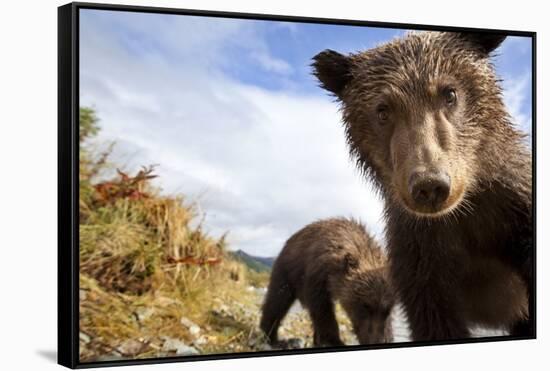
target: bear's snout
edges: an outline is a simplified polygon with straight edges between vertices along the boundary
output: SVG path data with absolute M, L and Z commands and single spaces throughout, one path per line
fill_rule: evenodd
M 446 172 L 438 171 L 426 171 L 420 172 L 416 171 L 409 177 L 408 187 L 411 198 L 417 207 L 421 209 L 425 209 L 435 211 L 439 211 L 449 196 L 451 187 L 451 181 L 450 177 Z

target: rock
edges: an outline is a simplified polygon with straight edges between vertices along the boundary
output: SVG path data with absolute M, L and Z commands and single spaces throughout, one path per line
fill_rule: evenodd
M 181 317 L 180 322 L 183 325 L 189 329 L 190 334 L 195 336 L 199 334 L 201 330 L 199 326 L 197 325 L 192 321 L 185 317 Z
M 259 337 L 253 337 L 248 340 L 248 346 L 253 348 L 256 347 L 257 347 L 263 343 L 264 343 L 263 339 Z
M 79 335 L 79 339 L 85 343 L 90 343 L 91 339 L 88 335 L 82 332 L 80 332 Z
M 139 307 L 135 312 L 140 322 L 145 320 L 149 318 L 155 313 L 155 309 L 153 308 Z
M 200 337 L 193 341 L 193 345 L 195 345 L 200 346 L 208 343 L 208 339 L 206 337 L 202 336 L 200 336 Z
M 304 339 L 298 338 L 291 338 L 283 340 L 279 340 L 277 344 L 275 345 L 277 349 L 302 349 L 306 347 L 306 343 Z
M 201 331 L 199 326 L 198 325 L 194 325 L 190 327 L 189 330 L 190 334 L 195 336 L 199 334 L 200 332 Z
M 258 349 L 261 351 L 266 351 L 273 350 L 273 349 L 269 344 L 265 343 L 265 344 L 260 345 Z
M 288 340 L 288 344 L 289 348 L 294 349 L 300 349 L 304 348 L 306 344 L 305 343 L 304 339 L 293 338 Z
M 135 355 L 139 353 L 143 347 L 142 343 L 136 340 L 132 339 L 128 339 L 124 341 L 117 347 L 117 350 L 121 353 L 125 355 Z
M 199 354 L 199 351 L 193 347 L 187 345 L 180 340 L 173 338 L 168 337 L 164 337 L 165 340 L 161 351 L 172 353 L 176 352 L 175 353 L 176 355 L 180 355 L 184 356 L 189 355 L 195 355 Z
M 189 319 L 185 317 L 181 317 L 180 319 L 180 323 L 185 326 L 185 327 L 190 328 L 190 327 L 195 325 L 195 323 Z

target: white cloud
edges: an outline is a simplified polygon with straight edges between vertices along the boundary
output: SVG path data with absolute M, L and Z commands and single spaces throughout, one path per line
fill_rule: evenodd
M 264 52 L 253 52 L 251 55 L 253 59 L 257 61 L 266 71 L 286 75 L 290 74 L 293 70 L 289 64 L 283 60 L 275 58 L 269 55 Z
M 81 34 L 81 104 L 95 106 L 102 121 L 101 139 L 118 141 L 117 156 L 132 168 L 154 163 L 158 164 L 159 184 L 167 193 L 181 192 L 197 203 L 206 214 L 205 226 L 218 236 L 227 231 L 233 248 L 240 248 L 257 255 L 276 255 L 289 236 L 304 225 L 320 218 L 340 215 L 357 217 L 366 222 L 370 230 L 381 238 L 383 227 L 381 202 L 355 170 L 349 159 L 337 107 L 329 98 L 274 92 L 234 81 L 222 73 L 224 61 L 222 48 L 237 35 L 247 38 L 250 53 L 264 56 L 263 67 L 270 71 L 283 74 L 289 73 L 291 68 L 286 62 L 269 57 L 265 44 L 250 27 L 241 22 L 212 29 L 196 24 L 190 26 L 171 21 L 155 23 L 151 17 L 143 19 L 119 20 L 129 35 L 136 34 L 155 38 L 145 43 L 149 47 L 144 50 L 142 43 L 137 44 L 138 56 L 133 49 L 122 48 L 107 26 L 91 19 L 81 23 L 86 27 Z
M 516 36 L 509 36 L 496 51 L 494 61 L 497 67 L 497 71 L 502 77 L 502 85 L 504 102 L 517 128 L 528 134 L 527 143 L 531 145 L 532 122 L 531 103 L 532 78 L 531 63 L 532 42 L 531 38 Z
M 512 118 L 514 123 L 519 129 L 528 134 L 530 144 L 530 139 L 532 131 L 532 119 L 531 115 L 524 111 L 523 107 L 526 103 L 528 93 L 532 87 L 531 83 L 532 79 L 530 71 L 525 73 L 514 78 L 510 77 L 503 80 L 503 94 L 504 102 Z
M 142 165 L 158 164 L 158 183 L 167 193 L 183 193 L 206 213 L 205 226 L 215 235 L 220 236 L 227 231 L 232 248 L 240 248 L 257 255 L 275 255 L 290 235 L 311 221 L 332 216 L 352 216 L 362 219 L 379 239 L 383 237 L 382 203 L 365 180 L 360 177 L 349 159 L 337 107 L 328 97 L 302 95 L 280 91 L 275 92 L 234 81 L 222 72 L 235 63 L 225 52 L 228 45 L 243 48 L 268 73 L 283 77 L 293 73 L 293 67 L 283 60 L 273 57 L 254 24 L 229 20 L 206 23 L 195 17 L 153 17 L 136 13 L 126 17 L 92 18 L 82 17 L 81 48 L 81 104 L 95 106 L 102 121 L 101 139 L 117 141 L 116 159 L 133 170 Z M 506 105 L 518 126 L 530 133 L 531 117 L 522 111 L 530 86 L 530 74 L 504 79 L 504 97 Z M 113 23 L 126 31 L 117 38 L 113 36 Z M 282 22 L 280 27 L 293 26 Z

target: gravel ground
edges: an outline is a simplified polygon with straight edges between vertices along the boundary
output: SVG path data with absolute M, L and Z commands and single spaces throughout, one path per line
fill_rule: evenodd
M 411 336 L 404 310 L 401 305 L 397 305 L 394 309 L 392 322 L 394 335 L 394 342 L 407 342 L 411 341 Z M 302 324 L 301 328 L 304 329 L 304 326 L 310 326 L 307 312 L 297 301 L 291 308 L 287 317 L 290 317 L 283 322 L 282 336 L 287 328 L 292 327 L 296 320 Z M 342 338 L 349 345 L 358 344 L 351 329 L 349 322 L 342 311 L 339 311 L 338 316 Z M 482 328 L 472 328 L 472 336 L 477 337 L 500 336 L 507 335 L 507 331 Z M 308 330 L 308 334 L 303 334 L 309 339 L 311 335 Z M 306 345 L 310 342 L 306 340 Z M 289 324 L 285 327 L 285 323 Z

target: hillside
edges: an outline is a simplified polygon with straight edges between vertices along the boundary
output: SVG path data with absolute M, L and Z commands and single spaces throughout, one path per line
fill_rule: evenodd
M 269 272 L 271 269 L 275 260 L 275 257 L 260 257 L 249 254 L 239 249 L 239 250 L 230 252 L 237 260 L 242 262 L 249 268 L 257 272 Z
M 79 234 L 80 242 L 79 341 L 80 361 L 87 362 L 106 360 L 254 351 L 270 349 L 263 334 L 258 327 L 263 299 L 273 259 L 256 257 L 240 251 L 231 252 L 225 237 L 215 238 L 207 234 L 202 224 L 194 221 L 202 219 L 191 202 L 182 195 L 165 195 L 151 184 L 151 180 L 157 178 L 154 167 L 149 166 L 133 172 L 118 168 L 110 159 L 111 144 L 105 152 L 97 152 L 95 148 L 106 148 L 92 141 L 100 129 L 94 110 L 83 108 L 80 113 L 80 219 Z M 311 326 L 307 314 L 301 309 L 290 314 L 285 320 L 280 331 L 281 336 L 301 339 L 296 346 L 311 346 Z

